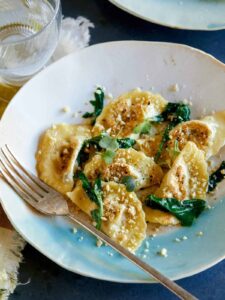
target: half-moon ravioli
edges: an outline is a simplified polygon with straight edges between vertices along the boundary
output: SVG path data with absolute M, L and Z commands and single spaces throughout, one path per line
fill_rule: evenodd
M 163 174 L 161 167 L 154 162 L 153 158 L 148 157 L 143 153 L 130 148 L 131 149 L 118 149 L 112 163 L 107 165 L 103 159 L 101 154 L 97 154 L 85 165 L 84 172 L 88 178 L 92 180 L 96 178 L 99 174 L 103 181 L 110 181 L 121 182 L 121 179 L 125 176 L 131 176 L 135 179 L 136 186 L 135 190 L 157 184 L 160 184 Z
M 178 143 L 180 151 L 181 150 L 185 147 L 186 143 L 190 141 L 196 144 L 197 147 L 205 152 L 206 152 L 210 145 L 212 141 L 213 132 L 209 125 L 202 121 L 196 120 L 192 120 L 180 124 L 178 125 L 172 130 L 171 131 L 169 135 L 170 139 L 167 143 L 167 147 L 170 148 L 174 147 L 174 145 L 175 139 Z
M 121 245 L 133 252 L 139 247 L 146 236 L 146 225 L 144 212 L 142 208 L 142 204 L 134 192 L 127 192 L 126 188 L 124 185 L 113 182 L 102 183 L 103 207 L 102 230 L 110 237 Z M 80 181 L 78 181 L 75 189 L 71 192 L 67 193 L 67 195 L 79 208 L 90 216 L 92 210 L 96 209 L 96 205 L 88 197 L 83 189 Z
M 147 222 L 160 225 L 167 226 L 171 225 L 172 226 L 180 224 L 180 221 L 174 216 L 168 212 L 164 212 L 157 209 L 153 209 L 149 207 L 145 206 L 144 205 L 144 209 L 146 221 Z
M 107 131 L 111 136 L 122 137 L 128 137 L 133 135 L 134 128 L 141 123 L 146 119 L 151 118 L 162 113 L 166 106 L 167 102 L 161 95 L 157 94 L 153 94 L 147 91 L 141 91 L 137 89 L 122 95 L 115 100 L 108 104 L 103 110 L 101 114 L 97 119 L 93 131 L 94 135 L 99 135 L 103 131 Z
M 210 127 L 212 131 L 212 138 L 206 153 L 207 158 L 209 158 L 211 156 L 216 155 L 219 151 L 225 144 L 225 111 L 221 111 L 213 114 L 212 116 L 208 116 L 202 119 L 202 121 Z
M 206 163 L 204 152 L 197 147 L 194 142 L 188 142 L 180 153 L 175 160 L 170 170 L 165 175 L 159 188 L 156 192 L 156 196 L 163 198 L 173 197 L 179 200 L 192 199 L 205 199 L 207 190 L 208 183 L 208 179 L 207 162 Z
M 211 116 L 207 116 L 201 120 L 193 120 L 182 123 L 178 125 L 169 133 L 170 139 L 166 144 L 161 156 L 161 161 L 170 166 L 174 162 L 175 157 L 171 156 L 170 154 L 173 149 L 176 141 L 179 150 L 182 150 L 189 141 L 195 143 L 199 149 L 203 150 L 206 156 L 206 159 L 217 154 L 221 148 L 225 145 L 225 111 L 220 111 L 222 112 L 217 112 Z M 137 144 L 141 150 L 148 156 L 154 156 L 157 152 L 161 141 L 162 135 L 158 134 L 157 135 L 144 138 L 137 140 Z
M 220 111 L 222 112 L 217 112 L 211 116 L 206 117 L 201 120 L 193 120 L 186 122 L 180 124 L 173 129 L 170 133 L 170 140 L 166 143 L 167 150 L 174 148 L 174 143 L 176 140 L 181 151 L 189 140 L 195 143 L 199 149 L 203 150 L 205 154 L 207 159 L 212 156 L 217 154 L 221 148 L 225 145 L 225 111 Z M 169 151 L 164 151 L 162 157 L 169 159 L 168 156 Z
M 54 125 L 43 134 L 40 140 L 37 153 L 36 154 L 37 170 L 39 178 L 49 185 L 54 188 L 58 191 L 64 194 L 69 191 L 71 191 L 74 185 L 74 180 L 73 178 L 75 169 L 77 168 L 77 162 L 76 162 L 78 154 L 83 144 L 83 141 L 91 137 L 90 126 L 86 125 L 75 125 L 57 124 L 59 125 Z
M 137 191 L 136 193 L 140 201 L 143 202 L 143 210 L 144 208 L 146 222 L 150 223 L 164 225 L 162 226 L 176 225 L 180 223 L 178 219 L 174 216 L 168 212 L 161 211 L 156 209 L 153 209 L 144 205 L 144 201 L 146 200 L 147 196 L 151 194 L 155 194 L 156 190 L 160 187 L 157 185 L 156 185 Z

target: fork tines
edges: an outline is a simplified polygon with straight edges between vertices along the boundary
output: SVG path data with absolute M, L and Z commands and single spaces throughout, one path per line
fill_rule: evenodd
M 49 187 L 41 181 L 35 176 L 30 172 L 25 169 L 19 162 L 7 145 L 1 148 L 0 155 L 0 170 L 1 174 L 4 179 L 15 191 L 17 193 L 26 200 L 33 203 L 33 201 L 39 202 L 44 195 L 49 192 Z

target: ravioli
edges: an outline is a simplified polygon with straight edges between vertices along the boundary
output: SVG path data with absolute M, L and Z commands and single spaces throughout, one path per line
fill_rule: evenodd
M 143 139 L 143 137 L 137 140 L 137 146 L 139 150 L 146 154 L 146 156 L 153 157 L 155 156 L 159 148 L 160 142 L 161 144 L 162 136 L 162 131 L 161 133 L 154 136 L 148 136 L 146 135 Z
M 111 181 L 120 182 L 124 176 L 131 176 L 135 179 L 136 186 L 135 190 L 139 190 L 139 189 L 157 184 L 161 182 L 163 174 L 161 167 L 155 163 L 153 159 L 148 157 L 143 153 L 130 148 L 131 149 L 118 149 L 112 163 L 107 165 L 102 158 L 101 154 L 97 154 L 85 165 L 84 172 L 88 178 L 92 180 L 96 178 L 99 174 L 103 181 Z
M 153 209 L 144 205 L 144 201 L 145 201 L 148 195 L 155 194 L 156 190 L 158 190 L 159 186 L 157 185 L 156 185 L 137 191 L 136 193 L 140 201 L 143 202 L 143 207 L 145 214 L 145 218 L 147 223 L 159 224 L 164 226 L 175 225 L 179 224 L 180 223 L 179 220 L 168 212 L 161 211 L 156 209 Z
M 162 198 L 168 198 L 172 197 L 179 200 L 192 199 L 205 199 L 207 190 L 208 183 L 208 179 L 207 162 L 206 163 L 204 152 L 197 147 L 194 142 L 188 142 L 180 153 L 175 160 L 170 170 L 166 173 L 158 190 L 156 191 L 155 195 Z
M 212 156 L 217 154 L 221 148 L 225 145 L 225 111 L 220 111 L 222 112 L 217 112 L 211 116 L 207 116 L 201 120 L 192 120 L 181 124 L 175 127 L 170 133 L 170 141 L 166 144 L 167 149 L 173 149 L 175 140 L 178 141 L 179 148 L 181 151 L 189 140 L 195 143 L 199 149 L 203 150 L 205 154 L 207 159 Z M 162 160 L 169 160 L 168 153 L 164 151 L 162 155 Z
M 111 136 L 116 137 L 129 137 L 133 136 L 133 132 L 135 127 L 141 123 L 146 119 L 151 118 L 162 113 L 166 106 L 167 102 L 161 95 L 157 94 L 153 94 L 149 92 L 136 89 L 128 93 L 122 95 L 117 99 L 113 101 L 104 108 L 100 116 L 97 118 L 96 123 L 93 129 L 93 135 L 99 135 L 103 131 L 107 131 Z
M 205 152 L 206 152 L 211 142 L 212 138 L 212 133 L 213 135 L 211 128 L 205 123 L 201 121 L 197 120 L 193 120 L 186 122 L 182 123 L 177 126 L 169 133 L 170 139 L 167 144 L 167 147 L 173 147 L 174 145 L 174 141 L 176 140 L 178 141 L 179 149 L 181 150 L 184 148 L 188 141 L 195 143 L 197 147 Z
M 146 201 L 147 196 L 151 194 L 155 194 L 156 191 L 159 187 L 159 185 L 153 185 L 153 186 L 141 189 L 137 191 L 136 190 L 136 194 L 140 201 L 144 203 L 145 199 Z
M 147 222 L 164 226 L 172 226 L 180 224 L 180 221 L 174 216 L 168 212 L 161 211 L 157 209 L 153 209 L 149 207 L 145 206 L 144 205 L 144 209 L 146 221 Z
M 102 187 L 103 193 L 103 207 L 102 230 L 110 237 L 124 247 L 133 252 L 139 247 L 146 236 L 146 228 L 145 215 L 141 203 L 134 192 L 128 193 L 124 185 L 113 182 L 106 183 L 103 183 Z M 92 210 L 96 209 L 96 205 L 90 201 L 82 187 L 82 185 L 79 180 L 75 188 L 72 192 L 67 193 L 67 195 L 79 208 L 90 216 Z
M 74 172 L 77 167 L 76 159 L 81 148 L 84 140 L 91 137 L 91 133 L 90 126 L 86 125 L 75 125 L 57 124 L 59 125 L 54 125 L 44 133 L 40 140 L 37 153 L 36 154 L 36 160 L 37 164 L 36 166 L 39 178 L 52 187 L 63 194 L 69 191 L 71 191 L 74 185 L 74 178 L 73 180 Z
M 175 157 L 171 157 L 170 152 L 174 147 L 175 141 L 177 141 L 179 149 L 182 150 L 188 141 L 194 142 L 199 149 L 203 150 L 206 156 L 206 159 L 217 154 L 221 148 L 225 145 L 225 111 L 220 111 L 222 112 L 217 112 L 211 116 L 207 116 L 201 120 L 193 120 L 179 124 L 170 132 L 170 140 L 166 144 L 165 148 L 161 156 L 161 161 L 165 162 L 170 166 L 173 161 Z M 137 142 L 140 150 L 144 152 L 148 156 L 155 156 L 158 150 L 161 140 L 162 135 L 158 133 L 152 137 L 147 136 L 146 138 L 138 139 Z M 161 131 L 163 133 L 163 126 Z
M 208 116 L 202 119 L 202 121 L 210 127 L 212 131 L 212 138 L 207 150 L 206 153 L 207 158 L 217 154 L 221 148 L 225 145 L 225 111 L 220 111 L 222 112 L 217 112 L 211 116 Z

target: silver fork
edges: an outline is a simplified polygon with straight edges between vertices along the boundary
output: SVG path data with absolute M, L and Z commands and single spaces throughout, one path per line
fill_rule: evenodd
M 174 282 L 149 265 L 144 262 L 125 248 L 118 244 L 106 235 L 84 220 L 79 215 L 73 216 L 70 214 L 67 202 L 63 196 L 59 193 L 41 181 L 40 179 L 24 168 L 16 158 L 7 145 L 1 149 L 0 162 L 0 171 L 3 178 L 14 191 L 27 203 L 38 211 L 46 215 L 67 216 L 94 235 L 109 245 L 121 254 L 154 278 L 171 291 L 181 299 L 185 299 L 192 300 L 197 298 L 192 295 Z

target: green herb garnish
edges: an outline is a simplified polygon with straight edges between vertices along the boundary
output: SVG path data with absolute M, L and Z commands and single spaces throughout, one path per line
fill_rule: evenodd
M 170 122 L 165 129 L 162 138 L 159 148 L 155 156 L 156 163 L 159 159 L 163 150 L 165 143 L 170 139 L 169 134 L 170 131 L 177 125 L 182 122 L 189 121 L 190 119 L 190 110 L 189 106 L 184 104 L 178 103 L 168 103 L 166 108 L 164 112 L 160 115 L 156 116 L 156 119 L 158 119 L 158 121 L 153 121 L 156 122 L 168 121 Z
M 173 198 L 159 198 L 153 195 L 149 195 L 145 201 L 146 206 L 150 207 L 154 209 L 158 209 L 162 211 L 169 212 L 173 215 L 178 219 L 180 220 L 182 226 L 191 226 L 195 218 L 197 218 L 202 212 L 205 208 L 206 207 L 206 203 L 204 200 L 198 199 L 179 201 L 177 199 Z
M 154 159 L 155 159 L 156 163 L 158 161 L 162 153 L 164 146 L 169 139 L 170 139 L 169 134 L 170 132 L 173 128 L 174 127 L 173 124 L 168 124 L 166 128 L 163 133 L 162 139 L 160 143 L 159 147 Z
M 126 186 L 126 190 L 129 192 L 131 192 L 135 190 L 136 184 L 136 183 L 133 177 L 131 176 L 124 176 L 121 181 L 121 183 L 125 185 Z
M 174 145 L 172 149 L 170 148 L 166 148 L 167 152 L 168 151 L 170 158 L 175 159 L 180 153 L 181 152 L 179 148 L 179 144 L 177 140 L 174 140 Z
M 173 155 L 175 156 L 179 155 L 180 151 L 181 152 L 179 148 L 179 144 L 177 140 L 174 141 Z
M 218 169 L 213 173 L 209 176 L 208 188 L 208 192 L 212 192 L 216 187 L 218 183 L 220 183 L 224 178 L 225 180 L 225 161 L 223 161 Z
M 139 134 L 149 134 L 151 130 L 152 126 L 150 120 L 146 120 L 134 128 L 134 133 Z
M 95 100 L 91 100 L 90 102 L 94 109 L 94 111 L 92 112 L 86 112 L 83 116 L 83 118 L 93 118 L 92 124 L 94 124 L 96 120 L 96 119 L 101 113 L 103 109 L 104 101 L 104 93 L 102 89 L 103 88 L 98 87 L 94 93 Z
M 92 201 L 97 205 L 97 209 L 93 210 L 91 213 L 93 219 L 96 223 L 96 228 L 100 230 L 102 221 L 103 211 L 102 189 L 101 186 L 101 179 L 99 178 L 96 179 L 93 186 L 92 185 L 84 173 L 80 171 L 78 171 L 76 175 L 76 177 L 80 179 L 82 183 L 82 186 L 87 195 L 91 201 Z
M 136 142 L 134 139 L 128 138 L 113 138 L 106 133 L 103 133 L 98 136 L 92 138 L 85 141 L 82 148 L 84 147 L 91 146 L 91 145 L 96 146 L 99 150 L 102 149 L 106 149 L 110 148 L 111 150 L 120 148 L 123 149 L 131 148 Z
M 118 145 L 117 139 L 113 138 L 108 135 L 106 135 L 102 137 L 99 142 L 99 146 L 103 149 L 105 149 L 113 151 L 117 150 L 119 147 L 119 143 Z
M 117 150 L 120 148 L 130 148 L 135 142 L 136 141 L 128 138 L 124 139 L 117 139 L 112 137 L 108 135 L 103 135 L 101 139 L 99 141 L 98 145 L 101 149 L 105 149 L 106 151 L 102 153 L 102 156 L 106 163 L 108 164 L 112 163 L 113 159 L 116 154 L 116 150 Z
M 110 164 L 112 163 L 114 158 L 116 154 L 115 152 L 110 150 L 106 150 L 106 151 L 102 153 L 102 157 L 106 164 Z
M 77 158 L 78 165 L 80 165 L 86 161 L 88 161 L 87 160 L 89 156 L 84 150 L 88 147 L 93 146 L 99 151 L 103 149 L 113 151 L 115 152 L 118 148 L 125 149 L 130 148 L 137 142 L 133 139 L 128 138 L 124 138 L 118 139 L 110 137 L 107 133 L 102 133 L 101 135 L 85 140 Z M 112 154 L 109 155 L 109 151 L 106 155 L 106 160 L 109 161 L 108 158 L 110 155 L 112 158 Z

